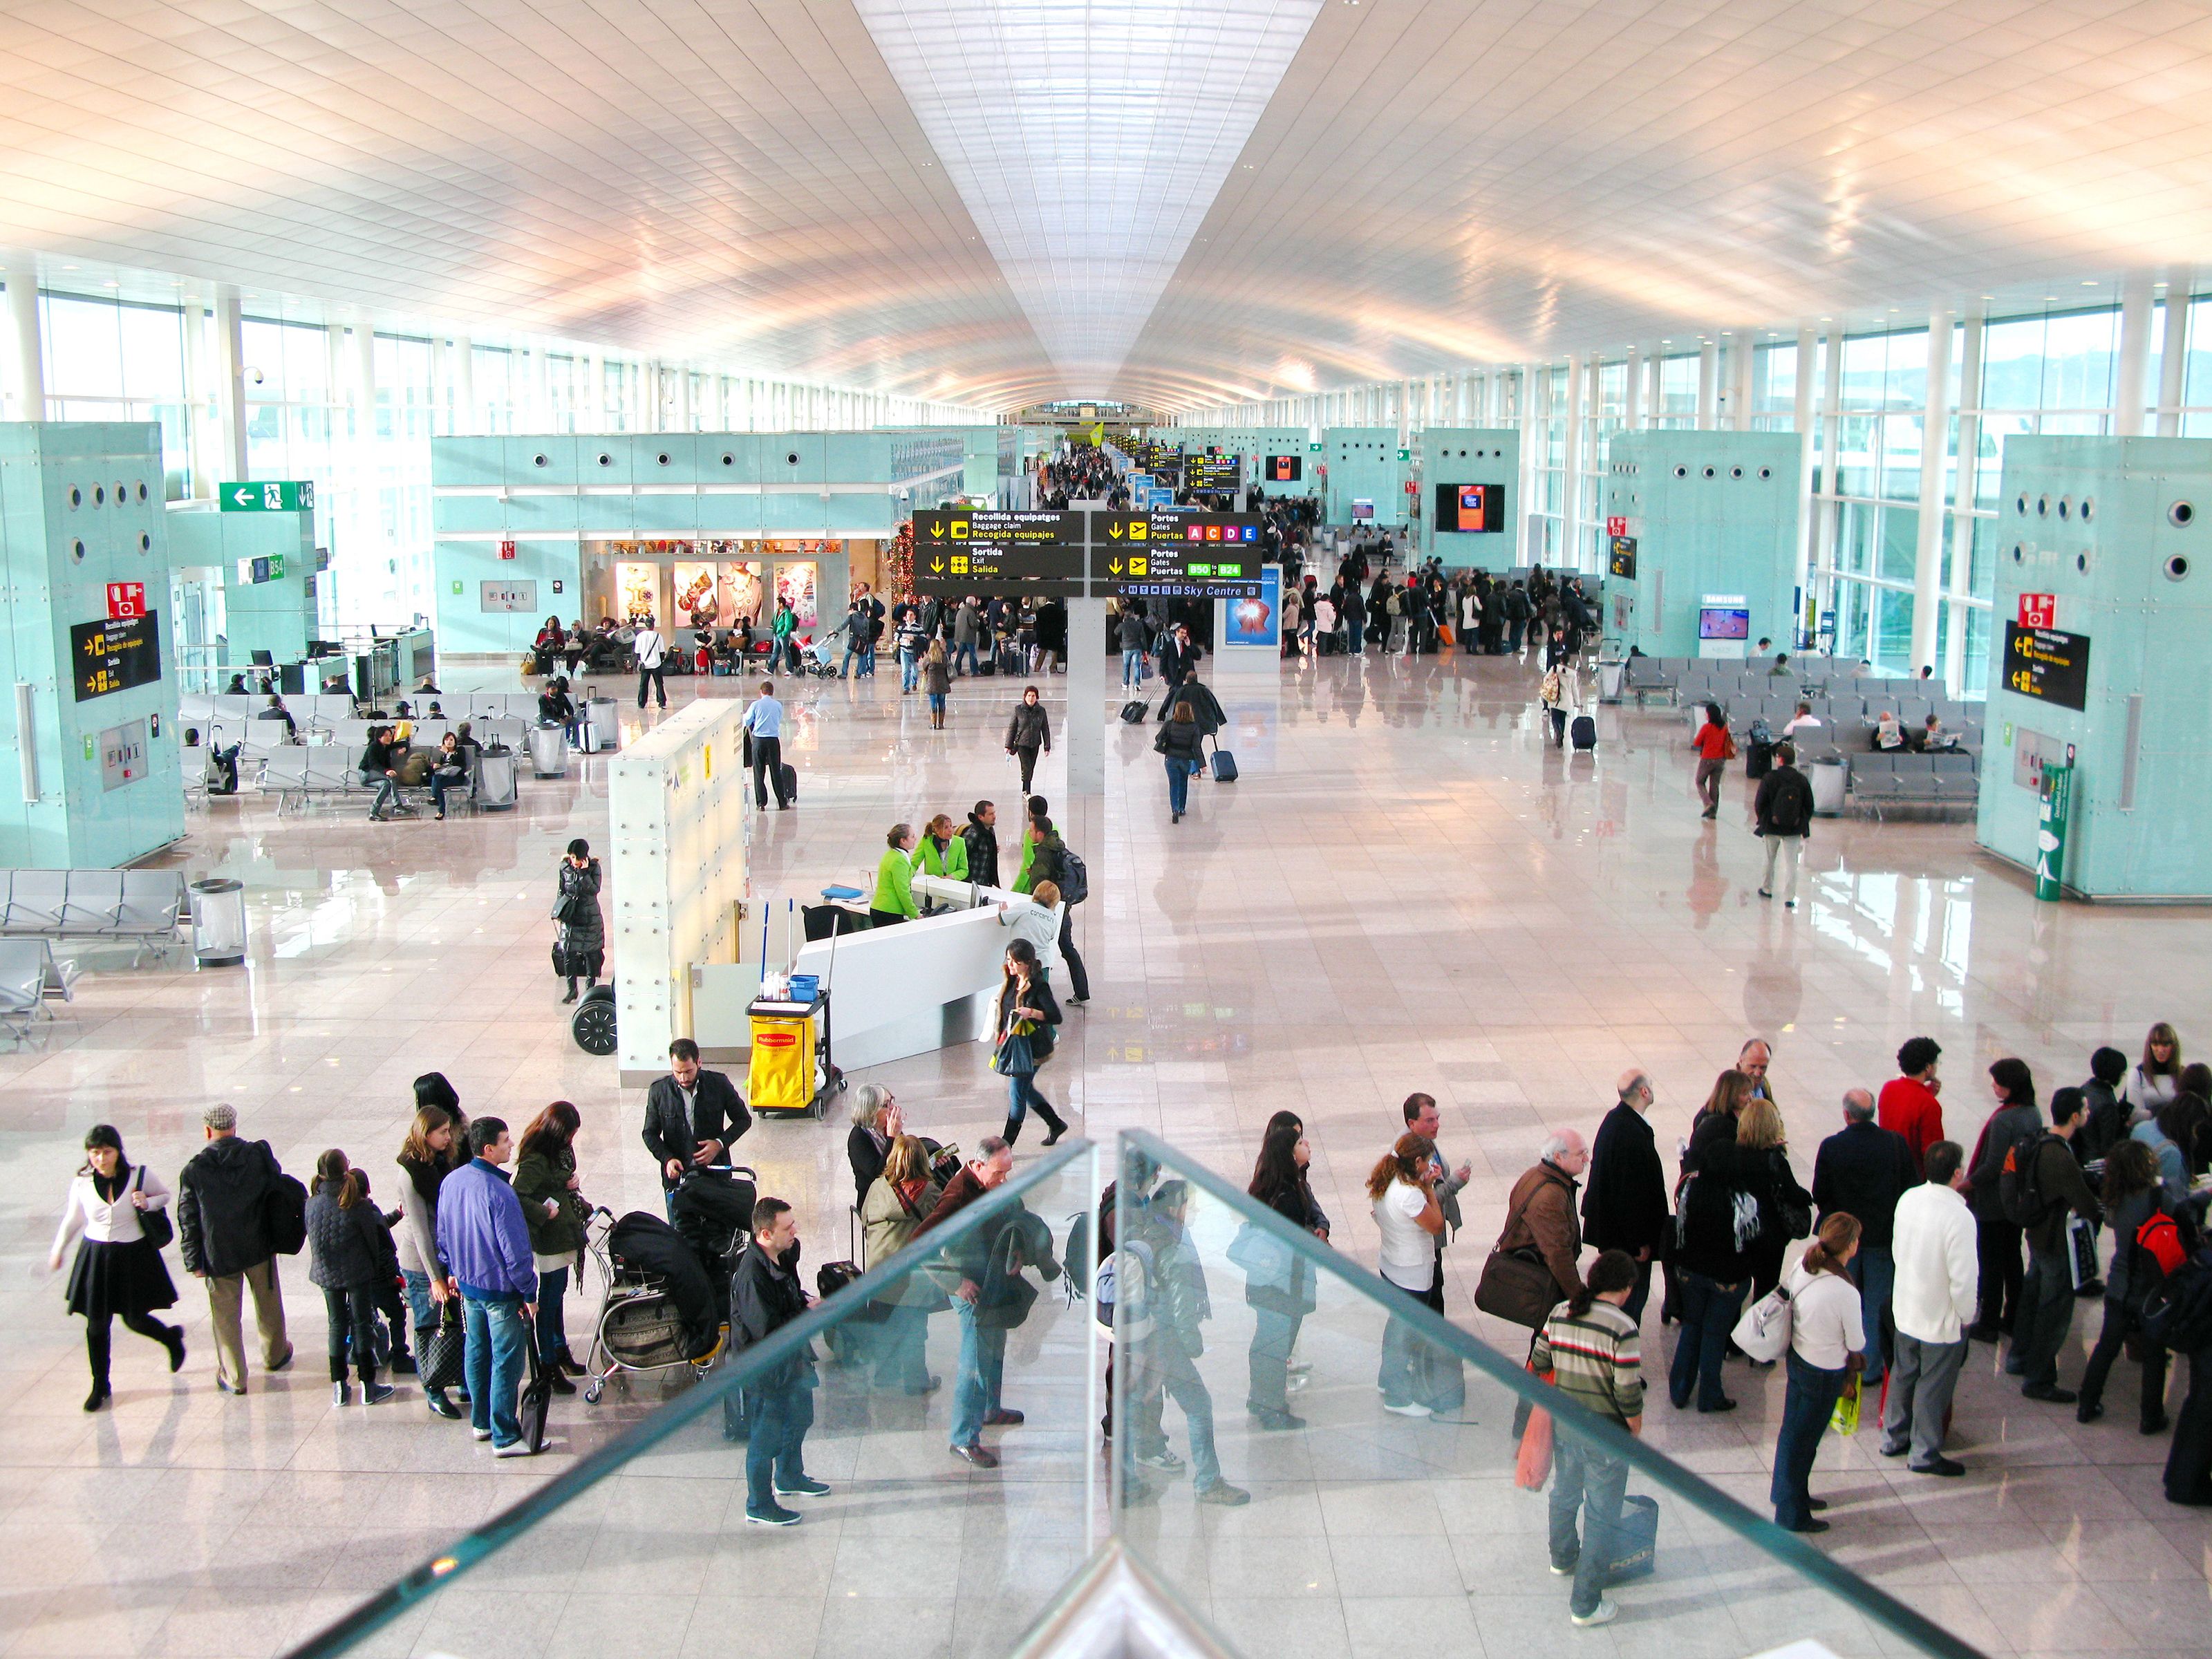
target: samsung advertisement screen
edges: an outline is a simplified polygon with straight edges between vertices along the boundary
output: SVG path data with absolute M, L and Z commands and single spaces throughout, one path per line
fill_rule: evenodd
M 1437 532 L 1454 533 L 1497 533 L 1504 531 L 1503 485 L 1493 483 L 1441 483 L 1436 486 Z
M 1698 636 L 1701 641 L 1747 641 L 1750 636 L 1749 611 L 1743 608 L 1704 608 L 1699 611 Z
M 1352 517 L 1355 521 L 1371 520 L 1375 518 L 1375 507 L 1372 500 L 1355 498 L 1352 505 Z

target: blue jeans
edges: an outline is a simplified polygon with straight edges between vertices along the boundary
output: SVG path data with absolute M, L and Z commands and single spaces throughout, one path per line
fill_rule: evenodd
M 1721 1373 L 1727 1346 L 1740 1314 L 1748 1280 L 1727 1287 L 1697 1272 L 1677 1269 L 1682 1323 L 1670 1371 L 1670 1399 L 1678 1408 L 1689 1405 L 1692 1384 L 1696 1386 L 1698 1408 L 1707 1412 L 1719 1407 L 1725 1398 Z
M 1850 1276 L 1860 1290 L 1866 1346 L 1863 1389 L 1877 1389 L 1887 1369 L 1889 1346 L 1883 1325 L 1891 1306 L 1894 1278 L 1894 1261 L 1889 1248 L 1868 1248 L 1863 1245 L 1848 1266 Z
M 921 1305 L 896 1305 L 890 1308 L 878 1332 L 879 1340 L 875 1356 L 874 1382 L 877 1388 L 919 1391 L 928 1381 L 927 1359 L 927 1310 Z
M 1154 1340 L 1163 1346 L 1157 1358 L 1162 1368 L 1164 1392 L 1183 1411 L 1191 1454 L 1191 1464 L 1194 1490 L 1201 1493 L 1221 1483 L 1221 1474 L 1214 1439 L 1214 1423 L 1211 1397 L 1190 1357 L 1174 1346 L 1176 1339 L 1164 1334 Z
M 1143 683 L 1145 653 L 1140 649 L 1125 649 L 1121 652 L 1123 682 L 1124 688 L 1139 687 Z
M 918 686 L 919 659 L 910 652 L 902 651 L 897 653 L 901 667 L 902 691 L 912 692 Z
M 435 1327 L 441 1318 L 438 1305 L 429 1292 L 430 1279 L 427 1273 L 402 1268 L 405 1294 L 412 1317 L 417 1346 L 425 1332 Z
M 927 694 L 929 706 L 933 714 L 941 716 L 945 713 L 947 700 L 947 694 L 936 692 Z
M 370 810 L 372 816 L 382 812 L 398 803 L 398 785 L 395 778 L 388 775 L 380 778 L 364 776 L 364 781 L 373 783 L 377 792 Z
M 464 1288 L 462 1294 L 465 1327 L 465 1374 L 471 1396 L 471 1427 L 491 1433 L 495 1446 L 511 1444 L 520 1437 L 516 1397 L 525 1368 L 525 1346 L 530 1338 L 519 1296 L 487 1297 Z
M 1165 759 L 1170 809 L 1172 813 L 1180 814 L 1187 810 L 1189 780 L 1195 769 L 1195 762 L 1171 756 Z
M 976 645 L 973 641 L 956 646 L 953 661 L 954 672 L 962 672 L 961 665 L 965 664 L 965 672 L 971 675 L 976 674 L 979 666 Z
M 956 1447 L 977 1443 L 985 1417 L 1000 1408 L 1006 1330 L 1003 1328 L 979 1325 L 975 1305 L 956 1297 L 953 1304 L 961 1330 L 951 1443 Z
M 1792 1349 L 1787 1356 L 1788 1383 L 1770 1493 L 1778 1526 L 1802 1531 L 1811 1520 L 1808 1480 L 1819 1441 L 1834 1412 L 1848 1373 L 1844 1367 L 1828 1370 L 1808 1364 Z
M 1035 1087 L 1034 1073 L 1009 1074 L 1007 1080 L 1009 1093 L 1008 1117 L 1010 1121 L 1018 1124 L 1023 1121 L 1030 1106 L 1042 1106 L 1049 1109 L 1049 1104 Z
M 1355 616 L 1347 612 L 1346 620 L 1348 640 L 1348 654 L 1362 655 L 1363 623 Z
M 860 672 L 863 677 L 873 677 L 876 670 L 876 647 L 872 641 L 862 653 Z M 797 665 L 794 659 L 794 670 Z
M 1304 1316 L 1254 1304 L 1255 1330 L 1248 1351 L 1248 1407 L 1257 1410 L 1287 1412 L 1287 1368 Z
M 746 1460 L 748 1514 L 765 1514 L 777 1507 L 774 1487 L 778 1481 L 789 1489 L 805 1479 L 802 1441 L 814 1418 L 811 1389 L 800 1384 L 783 1388 L 746 1390 L 749 1430 Z
M 1575 1571 L 1569 1609 L 1578 1617 L 1595 1611 L 1619 1548 L 1615 1533 L 1623 1503 L 1628 1469 L 1625 1460 L 1607 1456 L 1562 1431 L 1555 1443 L 1553 1485 L 1549 1502 L 1549 1555 L 1553 1567 Z M 1577 1510 L 1586 1517 L 1588 1525 L 1577 1537 Z
M 563 1304 L 571 1272 L 567 1267 L 538 1273 L 538 1310 L 536 1324 L 537 1347 L 542 1363 L 550 1364 L 569 1355 L 565 1328 Z
M 865 661 L 865 654 L 848 641 L 844 651 L 840 670 L 840 678 L 848 678 L 851 676 L 854 663 L 856 656 L 861 656 Z

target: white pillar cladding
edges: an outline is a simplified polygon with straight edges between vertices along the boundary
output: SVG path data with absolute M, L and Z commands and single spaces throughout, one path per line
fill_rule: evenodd
M 473 346 L 471 337 L 462 334 L 448 342 L 452 395 L 452 422 L 454 434 L 472 435 L 480 430 L 473 382 Z
M 1823 366 L 1822 409 L 1817 441 L 1821 459 L 1820 477 L 1824 490 L 1834 494 L 1838 450 L 1841 388 L 1842 328 L 1834 325 L 1826 338 Z M 1832 580 L 1838 507 L 1835 501 L 1809 501 L 1808 508 L 1816 514 L 1814 562 L 1816 608 L 1832 603 Z
M 1105 599 L 1076 598 L 1067 601 L 1068 644 L 1066 681 L 1067 704 L 1063 732 L 1069 793 L 1079 797 L 1103 797 L 1105 783 L 1106 702 L 1109 687 Z
M 1647 362 L 1646 426 L 1653 428 L 1661 428 L 1663 418 L 1668 414 L 1664 400 L 1664 348 L 1661 351 L 1654 353 Z
M 528 353 L 528 425 L 525 429 L 533 432 L 550 432 L 554 430 L 549 356 L 542 345 L 534 345 Z
M 1801 435 L 1799 495 L 1805 507 L 1800 516 L 1796 581 L 1799 595 L 1799 614 L 1796 624 L 1810 635 L 1816 617 L 1808 621 L 1805 613 L 1814 594 L 1811 580 L 1816 514 L 1812 490 L 1820 453 L 1816 369 L 1818 340 L 1814 329 L 1800 328 L 1796 338 L 1792 428 Z
M 220 288 L 212 310 L 214 325 L 212 393 L 216 425 L 217 458 L 222 481 L 242 481 L 248 477 L 241 313 L 238 289 L 226 286 Z
M 1944 494 L 1950 401 L 1949 373 L 1955 319 L 1950 311 L 1938 308 L 1930 317 L 1928 336 L 1926 410 L 1922 436 L 1922 461 L 1917 530 L 1911 652 L 1909 666 L 1914 673 L 1936 661 L 1940 633 L 1942 554 L 1946 517 Z
M 1753 431 L 1756 405 L 1756 372 L 1758 344 L 1752 332 L 1740 330 L 1733 337 L 1730 349 L 1732 419 L 1727 423 L 1732 430 Z
M 2161 362 L 2157 436 L 2181 435 L 2180 410 L 2186 393 L 2186 372 L 2192 331 L 2191 296 L 2193 272 L 2185 266 L 2170 273 L 2166 288 L 2165 323 Z
M 1701 343 L 1698 356 L 1698 374 L 1697 396 L 1696 427 L 1702 430 L 1713 429 L 1717 422 L 1716 412 L 1718 390 L 1717 345 L 1709 339 Z
M 8 351 L 4 408 L 0 408 L 0 418 L 43 422 L 46 414 L 42 331 L 40 325 L 36 262 L 33 254 L 9 254 L 5 264 Z
M 1586 359 L 1569 356 L 1565 373 L 1566 402 L 1563 434 L 1562 498 L 1560 506 L 1561 542 L 1559 552 L 1562 562 L 1578 569 L 1582 566 L 1580 541 L 1577 532 L 1581 479 Z
M 1641 429 L 1643 423 L 1643 390 L 1644 359 L 1639 348 L 1631 347 L 1627 352 L 1624 377 L 1623 430 L 1632 431 Z
M 1972 541 L 1978 522 L 1966 514 L 1978 495 L 1984 319 L 1978 307 L 1965 316 L 1960 331 L 1960 391 L 1956 410 L 1958 429 L 1955 488 L 1958 512 L 1952 520 L 1953 546 L 1943 625 L 1944 682 L 1951 696 L 1960 696 L 1964 682 L 1968 607 L 1962 602 L 1972 593 Z
M 2118 349 L 2114 378 L 2114 435 L 2127 437 L 2143 435 L 2155 313 L 2151 275 L 2147 270 L 2129 275 L 2122 284 L 2119 319 Z

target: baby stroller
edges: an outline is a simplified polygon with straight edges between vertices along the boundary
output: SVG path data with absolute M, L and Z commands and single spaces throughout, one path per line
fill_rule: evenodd
M 835 678 L 839 672 L 840 655 L 836 644 L 836 636 L 826 634 L 805 648 L 802 658 L 806 672 L 817 677 Z
M 586 1243 L 599 1271 L 605 1291 L 586 1362 L 590 1378 L 583 1393 L 586 1404 L 598 1402 L 610 1377 L 635 1373 L 688 1368 L 696 1377 L 708 1374 L 726 1340 L 722 1302 L 699 1252 L 675 1226 L 647 1212 L 634 1212 L 618 1219 L 604 1206 L 593 1213 Z M 725 1171 L 732 1185 L 751 1190 L 752 1171 Z M 741 1245 L 745 1232 L 739 1227 L 735 1241 Z

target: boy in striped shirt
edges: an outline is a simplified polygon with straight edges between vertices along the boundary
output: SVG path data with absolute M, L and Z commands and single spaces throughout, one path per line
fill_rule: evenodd
M 1535 1341 L 1531 1367 L 1590 1411 L 1640 1435 L 1644 1397 L 1638 1328 L 1623 1308 L 1636 1285 L 1636 1263 L 1622 1250 L 1607 1250 L 1593 1263 L 1582 1291 L 1554 1309 Z M 1570 1601 L 1571 1622 L 1578 1627 L 1606 1624 L 1617 1616 L 1618 1607 L 1602 1595 L 1605 1579 L 1619 1551 L 1614 1534 L 1625 1496 L 1628 1465 L 1563 1431 L 1556 1438 L 1549 1516 L 1550 1571 L 1575 1578 Z M 1588 1511 L 1587 1537 L 1577 1536 L 1577 1510 Z

